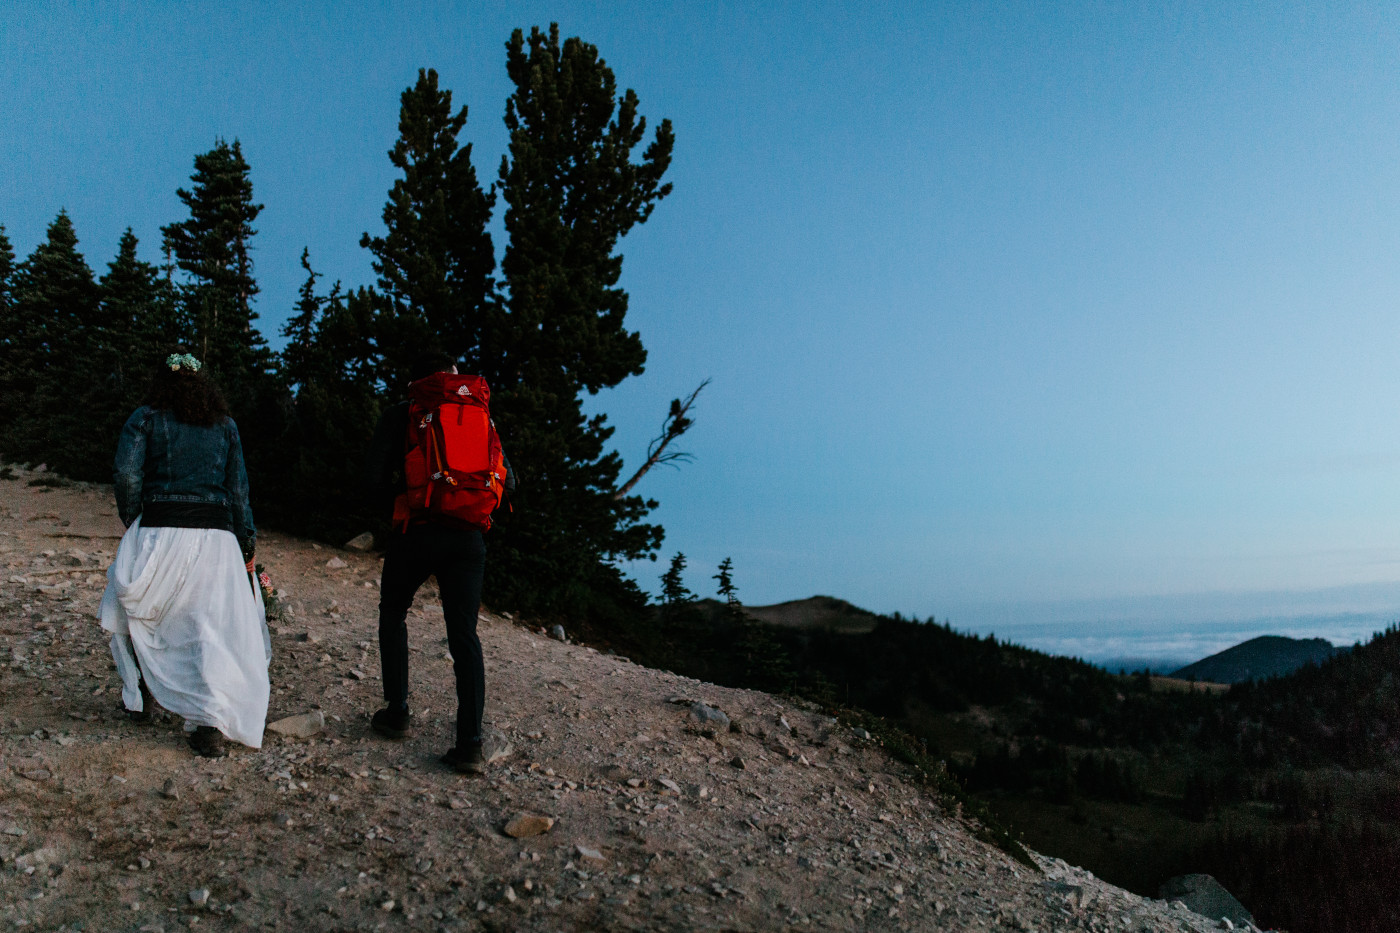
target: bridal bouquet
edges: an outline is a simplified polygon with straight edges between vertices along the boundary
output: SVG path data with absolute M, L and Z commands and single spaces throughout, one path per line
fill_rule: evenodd
M 282 611 L 278 591 L 274 588 L 269 575 L 261 564 L 256 564 L 254 577 L 264 604 L 266 616 L 269 621 L 280 620 L 282 616 Z

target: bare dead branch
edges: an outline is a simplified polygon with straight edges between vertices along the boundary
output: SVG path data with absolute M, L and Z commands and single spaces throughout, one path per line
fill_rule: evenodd
M 660 434 L 649 443 L 647 460 L 615 494 L 615 499 L 623 499 L 647 472 L 654 466 L 660 463 L 674 465 L 679 462 L 690 462 L 693 458 L 689 453 L 681 451 L 667 451 L 668 446 L 687 431 L 694 423 L 689 413 L 698 396 L 711 380 L 707 378 L 685 399 L 673 399 Z

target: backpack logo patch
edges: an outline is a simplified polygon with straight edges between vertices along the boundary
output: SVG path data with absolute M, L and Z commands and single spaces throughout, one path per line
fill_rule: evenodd
M 472 394 L 467 385 L 463 384 L 456 390 L 456 394 L 462 397 L 468 397 Z

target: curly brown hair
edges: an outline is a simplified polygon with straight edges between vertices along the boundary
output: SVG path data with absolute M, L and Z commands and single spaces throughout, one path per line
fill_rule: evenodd
M 206 376 L 183 367 L 173 371 L 169 366 L 160 365 L 153 375 L 145 402 L 148 406 L 173 413 L 178 421 L 191 425 L 208 427 L 218 424 L 229 415 L 228 406 L 217 386 Z

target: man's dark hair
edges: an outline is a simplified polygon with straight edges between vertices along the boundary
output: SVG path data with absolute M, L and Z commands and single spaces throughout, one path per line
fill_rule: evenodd
M 415 355 L 411 363 L 409 374 L 411 381 L 416 381 L 438 372 L 447 372 L 457 365 L 457 360 L 441 349 L 427 349 Z
M 171 412 L 181 423 L 206 427 L 217 425 L 230 414 L 227 403 L 211 379 L 201 373 L 192 372 L 183 366 L 174 371 L 167 365 L 159 365 L 153 375 L 145 402 L 150 407 Z

